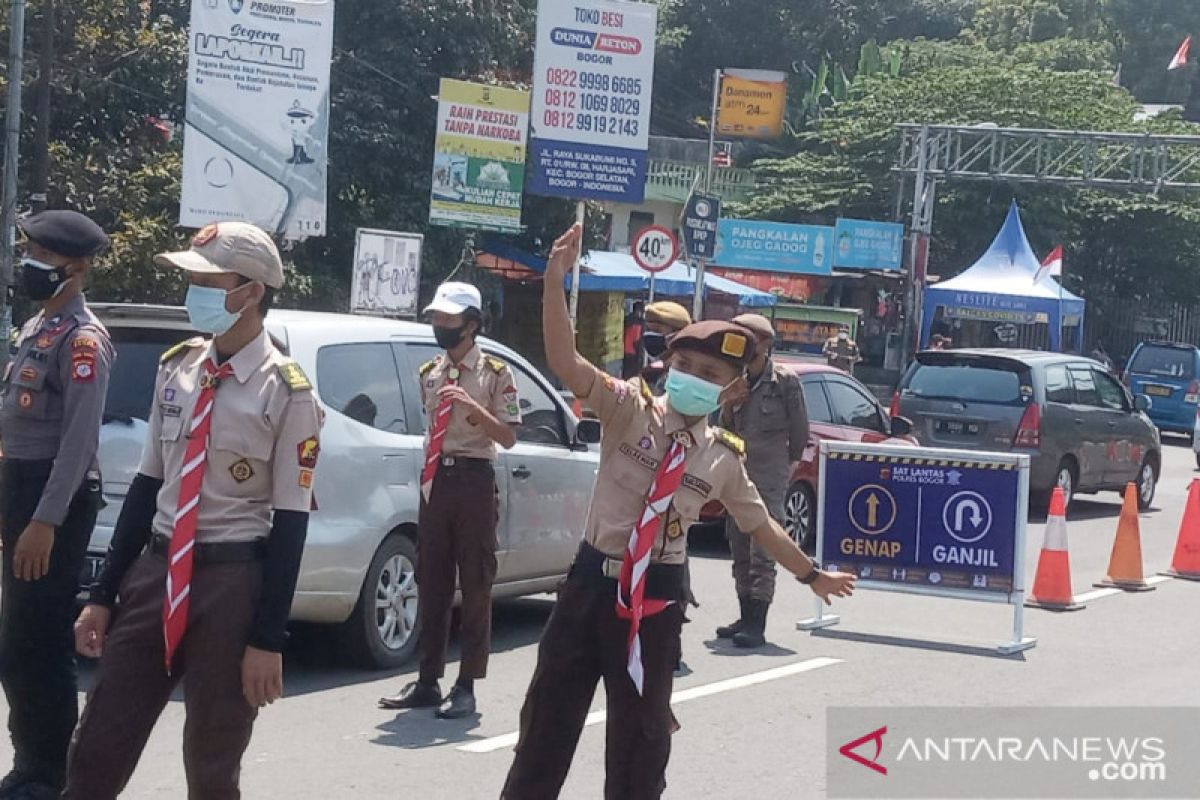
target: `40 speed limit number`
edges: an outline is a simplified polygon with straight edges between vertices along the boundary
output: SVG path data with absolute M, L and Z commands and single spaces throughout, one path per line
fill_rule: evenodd
M 638 233 L 632 245 L 632 253 L 636 262 L 643 270 L 653 273 L 661 272 L 671 266 L 678 258 L 678 243 L 673 233 L 663 226 L 650 226 Z

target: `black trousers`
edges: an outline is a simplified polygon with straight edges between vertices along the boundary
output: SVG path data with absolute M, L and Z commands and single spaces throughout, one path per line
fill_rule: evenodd
M 54 462 L 5 459 L 3 463 L 3 548 L 0 608 L 0 677 L 9 707 L 9 726 L 15 751 L 14 769 L 44 783 L 60 787 L 64 782 L 67 751 L 78 713 L 73 630 L 79 581 L 101 498 L 99 481 L 86 480 L 74 496 L 63 524 L 56 529 L 48 574 L 35 582 L 18 581 L 13 574 L 13 556 L 17 542 L 35 511 Z

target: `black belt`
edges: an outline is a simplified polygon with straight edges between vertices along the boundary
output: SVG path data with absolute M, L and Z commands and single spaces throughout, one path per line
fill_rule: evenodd
M 194 563 L 201 564 L 234 563 L 262 560 L 266 554 L 266 539 L 258 539 L 253 541 L 239 542 L 198 543 L 193 547 Z M 171 538 L 155 533 L 150 542 L 150 552 L 157 555 L 166 555 L 169 551 Z
M 614 595 L 622 561 L 608 556 L 586 542 L 582 542 L 570 570 L 569 579 L 578 580 L 612 590 Z M 651 563 L 647 570 L 645 580 L 645 596 L 660 600 L 677 601 L 682 598 L 684 575 L 684 564 L 673 564 Z
M 440 467 L 445 469 L 458 468 L 493 468 L 493 464 L 492 460 L 484 458 L 457 456 L 442 456 L 439 461 Z

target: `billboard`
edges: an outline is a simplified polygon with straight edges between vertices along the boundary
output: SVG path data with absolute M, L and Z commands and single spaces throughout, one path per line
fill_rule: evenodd
M 418 298 L 423 240 L 423 235 L 373 229 L 357 229 L 351 295 L 351 313 L 398 317 L 416 317 L 418 313 Z
M 751 220 L 721 219 L 718 224 L 716 263 L 724 267 L 802 274 L 827 275 L 832 274 L 833 252 L 833 227 L 800 225 Z
M 838 218 L 835 230 L 836 244 L 834 254 L 834 266 L 840 268 L 897 271 L 902 267 L 905 228 L 898 224 Z
M 240 220 L 254 223 L 286 239 L 297 240 L 326 234 L 327 145 L 329 126 L 329 88 L 334 16 L 334 0 L 299 2 L 284 0 L 192 0 L 180 225 L 198 228 L 217 220 Z
M 531 121 L 532 174 L 528 191 L 539 195 L 637 204 L 643 201 L 646 181 L 658 8 L 653 4 L 597 0 L 568 3 L 561 0 L 539 0 Z
M 786 105 L 787 87 L 785 73 L 762 70 L 729 69 L 723 72 L 719 94 L 716 133 L 720 136 L 741 138 L 774 139 L 782 136 Z
M 442 79 L 439 92 L 438 126 L 435 144 L 430 220 L 432 224 L 512 233 L 520 231 L 530 97 L 529 92 L 446 79 Z

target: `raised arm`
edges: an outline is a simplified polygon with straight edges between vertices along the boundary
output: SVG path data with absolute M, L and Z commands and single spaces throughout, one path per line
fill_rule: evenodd
M 577 223 L 555 241 L 551 252 L 544 278 L 543 313 L 543 329 L 548 367 L 576 397 L 586 397 L 591 393 L 596 377 L 596 368 L 578 353 L 563 286 L 566 274 L 580 256 L 582 239 L 582 227 Z

